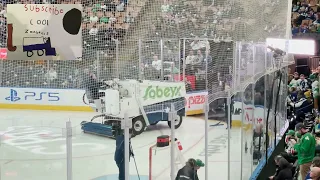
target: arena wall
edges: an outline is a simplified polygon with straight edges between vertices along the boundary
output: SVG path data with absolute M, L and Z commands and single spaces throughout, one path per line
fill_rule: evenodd
M 71 111 L 92 111 L 91 107 L 88 104 L 87 100 L 84 96 L 85 91 L 77 89 L 56 89 L 34 88 L 22 88 L 0 87 L 0 109 L 21 109 L 44 110 L 48 110 Z
M 71 111 L 93 111 L 89 105 L 87 98 L 85 96 L 85 90 L 77 89 L 57 89 L 35 88 L 24 88 L 4 87 L 0 87 L 0 109 L 21 109 L 44 110 L 48 110 Z M 188 93 L 186 97 L 186 105 L 187 115 L 203 114 L 204 101 L 208 92 L 202 91 L 198 91 L 196 92 Z
M 0 109 L 20 109 L 43 110 L 73 111 L 84 111 L 91 112 L 93 111 L 89 104 L 87 99 L 85 96 L 85 90 L 77 89 L 57 89 L 35 88 L 22 88 L 6 87 L 2 87 L 0 90 Z M 258 106 L 246 105 L 242 108 L 242 103 L 235 101 L 234 104 L 234 111 L 232 117 L 232 126 L 240 127 L 242 123 L 241 121 L 242 117 L 242 110 L 239 114 L 239 109 L 245 108 L 244 109 L 245 124 L 252 124 L 253 120 L 253 109 L 254 111 L 254 123 L 263 123 L 265 114 L 266 113 L 263 106 Z M 192 115 L 203 114 L 204 110 L 205 97 L 208 93 L 205 91 L 198 91 L 187 93 L 186 100 L 186 115 Z

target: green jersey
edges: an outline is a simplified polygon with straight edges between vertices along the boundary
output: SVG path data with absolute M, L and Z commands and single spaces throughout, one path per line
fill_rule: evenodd
M 312 162 L 313 158 L 315 157 L 315 153 L 316 141 L 314 137 L 311 133 L 305 133 L 301 138 L 299 143 L 298 143 L 294 145 L 294 149 L 297 151 L 298 155 L 298 163 L 299 165 L 307 163 Z

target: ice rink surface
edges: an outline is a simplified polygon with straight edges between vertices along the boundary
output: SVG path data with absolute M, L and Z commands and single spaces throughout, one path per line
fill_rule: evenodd
M 83 121 L 88 121 L 96 114 L 87 112 L 68 112 L 48 111 L 14 110 L 0 110 L 0 132 L 1 136 L 0 153 L 0 180 L 66 180 L 66 146 L 65 131 L 66 121 L 70 120 L 73 128 L 73 180 L 117 180 L 117 167 L 114 161 L 115 140 L 109 138 L 86 134 L 81 131 L 80 123 Z M 181 153 L 186 161 L 189 158 L 196 158 L 205 161 L 205 136 L 205 121 L 200 117 L 185 117 L 182 126 L 176 130 L 176 136 L 180 141 L 183 148 Z M 224 123 L 222 126 L 217 126 L 209 127 L 209 178 L 223 180 L 227 179 L 228 167 L 228 132 Z M 165 121 L 151 127 L 147 131 L 132 139 L 132 143 L 138 170 L 142 180 L 146 180 L 149 173 L 149 147 L 156 143 L 156 138 L 161 135 L 170 135 L 170 129 Z M 240 179 L 242 171 L 242 179 L 248 180 L 253 170 L 251 157 L 250 153 L 245 153 L 241 156 L 241 133 L 240 128 L 233 128 L 230 135 L 231 153 L 231 164 L 230 162 L 231 179 Z M 153 154 L 152 173 L 153 180 L 166 180 L 170 179 L 170 148 L 159 149 Z M 130 173 L 133 177 L 137 175 L 134 160 L 130 160 Z M 198 172 L 200 179 L 204 179 L 205 169 L 201 168 Z M 218 121 L 209 121 L 209 125 L 214 125 Z M 241 157 L 243 158 L 243 164 L 241 169 Z M 251 137 L 247 139 L 250 145 Z M 134 180 L 138 178 L 130 178 Z

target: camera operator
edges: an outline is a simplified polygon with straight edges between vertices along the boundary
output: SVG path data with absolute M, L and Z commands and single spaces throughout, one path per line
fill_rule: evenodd
M 120 129 L 120 126 L 116 133 L 116 148 L 115 152 L 114 159 L 118 167 L 119 171 L 119 175 L 118 179 L 121 180 L 125 180 L 125 140 L 123 132 L 124 131 Z M 129 162 L 131 156 L 134 156 L 131 146 L 131 143 L 129 139 Z M 130 139 L 131 137 L 131 129 L 129 133 L 130 135 Z

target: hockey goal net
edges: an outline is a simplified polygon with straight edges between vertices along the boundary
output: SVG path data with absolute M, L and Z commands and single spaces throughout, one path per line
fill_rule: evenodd
M 175 146 L 174 147 L 174 175 L 176 175 L 179 169 L 183 167 L 184 166 L 186 161 L 185 160 L 182 153 L 183 149 L 181 143 L 177 139 L 173 144 L 171 143 L 170 142 L 169 146 L 163 147 L 157 147 L 157 143 L 149 147 L 149 180 L 166 180 L 171 179 L 170 176 L 171 171 L 172 167 L 171 162 L 171 145 Z

